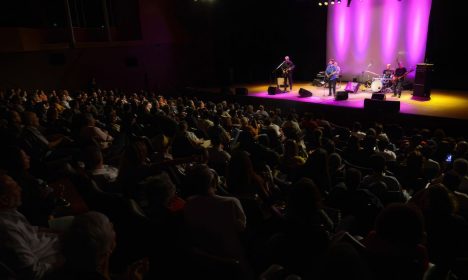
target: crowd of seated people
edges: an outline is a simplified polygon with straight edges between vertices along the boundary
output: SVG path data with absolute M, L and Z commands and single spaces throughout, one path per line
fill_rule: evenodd
M 115 90 L 75 91 L 53 91 L 12 89 L 0 91 L 0 278 L 17 279 L 259 279 L 374 279 L 448 279 L 467 278 L 468 236 L 468 145 L 466 139 L 447 136 L 443 130 L 407 129 L 399 125 L 375 123 L 366 127 L 358 121 L 350 127 L 328 121 L 320 114 L 222 101 L 218 103 L 188 96 L 173 98 L 143 91 L 132 93 Z M 75 216 L 69 225 L 58 230 L 48 228 L 52 221 L 63 216 Z

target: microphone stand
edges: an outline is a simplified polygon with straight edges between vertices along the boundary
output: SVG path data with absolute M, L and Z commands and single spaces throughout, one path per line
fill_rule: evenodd
M 283 66 L 282 65 L 286 62 L 284 61 L 273 71 L 278 71 L 276 70 L 281 69 L 279 68 Z
M 271 78 L 270 80 L 271 84 L 276 84 L 276 87 L 277 85 L 278 89 L 280 89 L 280 85 L 279 85 L 276 79 L 277 77 L 277 71 L 282 67 L 285 62 L 284 60 L 283 62 L 276 67 L 272 72 L 270 76 Z M 273 77 L 273 74 L 275 74 L 275 77 Z M 275 79 L 276 81 L 274 81 Z

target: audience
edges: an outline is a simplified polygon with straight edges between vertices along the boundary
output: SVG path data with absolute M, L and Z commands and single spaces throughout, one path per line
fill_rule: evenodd
M 21 278 L 40 279 L 61 265 L 61 251 L 67 260 L 61 279 L 110 279 L 130 265 L 133 269 L 127 279 L 139 274 L 143 262 L 134 262 L 146 256 L 150 258 L 151 278 L 164 278 L 177 269 L 173 277 L 188 277 L 194 266 L 194 257 L 208 267 L 220 267 L 216 279 L 256 277 L 276 263 L 286 271 L 304 278 L 333 279 L 345 274 L 327 272 L 328 268 L 336 266 L 367 279 L 366 266 L 370 267 L 373 279 L 420 279 L 430 261 L 444 271 L 455 271 L 457 261 L 465 256 L 468 176 L 466 139 L 448 137 L 443 130 L 408 129 L 396 124 L 355 122 L 350 128 L 333 123 L 317 112 L 300 113 L 293 110 L 223 101 L 217 103 L 195 97 L 172 98 L 145 91 L 129 92 L 99 89 L 95 85 L 91 91 L 55 91 L 12 89 L 3 92 L 0 107 L 1 168 L 5 170 L 1 177 L 0 223 L 2 238 L 11 242 L 1 242 L 1 261 Z M 65 237 L 63 252 L 59 248 L 57 236 L 31 226 L 46 226 L 51 216 L 78 215 Z M 65 192 L 72 199 L 70 208 L 58 210 L 55 192 L 47 185 L 58 185 L 67 184 Z M 333 242 L 343 232 L 362 242 L 362 247 Z M 88 210 L 101 211 L 110 217 L 119 233 L 116 252 L 111 256 L 116 241 L 109 219 L 95 211 L 79 216 Z M 410 200 L 421 209 L 424 219 L 408 204 L 391 204 Z M 338 262 L 352 259 L 359 267 L 354 270 Z M 79 172 L 82 181 L 68 174 L 72 169 Z M 139 224 L 137 233 L 125 225 Z M 19 187 L 23 189 L 23 206 Z M 17 220 L 20 227 L 11 226 Z
M 48 232 L 30 224 L 26 218 L 17 210 L 22 202 L 21 188 L 8 174 L 0 173 L 0 258 L 1 262 L 5 264 L 16 274 L 19 279 L 41 279 L 59 267 L 63 261 L 60 251 L 60 243 L 57 235 L 53 233 Z

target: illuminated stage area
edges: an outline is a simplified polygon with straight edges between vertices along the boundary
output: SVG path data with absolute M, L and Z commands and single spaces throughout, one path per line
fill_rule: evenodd
M 412 91 L 403 91 L 401 98 L 392 97 L 392 93 L 386 93 L 386 101 L 400 101 L 400 113 L 414 115 L 468 120 L 468 92 L 447 90 L 437 90 L 432 90 L 430 100 L 422 100 L 412 96 Z M 268 84 L 258 84 L 240 85 L 237 87 L 246 87 L 251 97 L 311 103 L 328 106 L 337 106 L 360 109 L 364 109 L 364 99 L 373 97 L 371 89 L 364 89 L 360 88 L 356 93 L 348 93 L 348 100 L 335 100 L 332 96 L 328 96 L 328 88 L 312 86 L 311 83 L 303 83 L 295 83 L 293 90 L 289 92 L 272 95 L 268 95 Z M 313 93 L 311 97 L 300 97 L 299 92 L 300 87 Z M 346 85 L 343 83 L 337 86 L 337 91 L 343 91 Z

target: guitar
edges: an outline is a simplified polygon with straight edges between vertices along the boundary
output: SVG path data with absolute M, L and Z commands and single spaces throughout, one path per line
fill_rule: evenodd
M 399 81 L 400 79 L 404 77 L 408 74 L 414 71 L 414 69 L 412 69 L 406 72 L 403 75 L 399 76 L 395 76 L 395 74 L 392 78 L 392 82 L 395 83 Z
M 292 70 L 291 67 L 286 68 L 282 69 L 283 75 L 285 75 L 290 74 L 288 73 Z
M 338 71 L 334 71 L 329 74 L 325 73 L 325 82 L 328 82 L 329 81 L 331 76 L 335 75 L 337 72 Z

